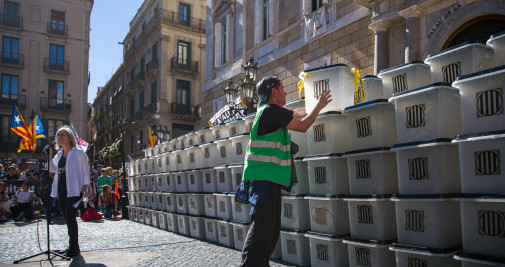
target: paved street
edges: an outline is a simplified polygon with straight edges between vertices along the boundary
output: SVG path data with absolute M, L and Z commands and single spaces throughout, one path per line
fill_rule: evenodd
M 216 244 L 187 237 L 128 220 L 115 221 L 105 220 L 98 222 L 84 222 L 79 219 L 79 237 L 82 257 L 76 257 L 71 261 L 62 261 L 57 258 L 52 262 L 57 266 L 209 266 L 238 266 L 240 259 L 240 251 Z M 17 265 L 12 265 L 13 261 L 39 252 L 47 249 L 46 228 L 45 219 L 38 222 L 34 221 L 27 223 L 16 223 L 10 222 L 0 225 L 0 266 L 50 266 L 46 255 L 39 256 Z M 51 234 L 51 249 L 65 249 L 68 243 L 66 228 L 61 219 L 50 226 Z M 293 266 L 279 261 L 271 262 L 271 266 Z M 38 241 L 37 235 L 40 239 L 40 249 Z

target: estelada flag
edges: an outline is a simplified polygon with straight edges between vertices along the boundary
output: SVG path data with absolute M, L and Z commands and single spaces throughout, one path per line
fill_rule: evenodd
M 28 127 L 23 118 L 19 112 L 16 104 L 13 110 L 10 127 L 10 129 L 20 136 L 24 139 L 32 140 L 32 135 L 29 128 Z
M 28 140 L 23 138 L 18 148 L 18 152 L 19 152 L 25 149 L 29 150 L 30 148 L 33 152 L 36 148 L 36 139 L 41 138 L 45 138 L 44 130 L 42 124 L 40 120 L 39 115 L 36 115 L 36 116 L 32 121 L 29 127 L 29 130 L 32 135 L 32 139 Z
M 158 142 L 156 138 L 152 132 L 149 126 L 148 127 L 148 146 L 150 147 L 154 146 L 158 144 Z

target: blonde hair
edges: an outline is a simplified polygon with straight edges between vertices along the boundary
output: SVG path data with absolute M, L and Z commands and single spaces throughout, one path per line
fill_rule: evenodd
M 112 199 L 112 190 L 111 186 L 107 185 L 105 185 L 104 187 L 103 185 L 102 194 L 102 198 L 104 202 L 106 202 L 110 200 L 108 199 Z M 110 188 L 111 190 L 111 192 L 108 192 L 107 188 Z
M 109 175 L 110 177 L 113 173 L 113 168 L 109 166 L 110 167 L 106 167 L 108 177 Z
M 56 131 L 55 139 L 56 147 L 58 150 L 62 149 L 62 147 L 58 142 L 58 137 L 57 139 L 58 133 L 62 132 L 60 131 L 65 131 L 69 137 L 70 141 L 70 147 L 76 147 L 76 143 L 75 138 L 73 134 L 72 129 L 68 126 L 64 126 L 58 129 L 57 133 Z

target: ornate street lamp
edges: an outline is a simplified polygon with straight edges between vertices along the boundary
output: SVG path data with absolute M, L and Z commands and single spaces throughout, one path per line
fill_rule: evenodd
M 251 56 L 246 66 L 242 65 L 242 66 L 245 71 L 246 78 L 248 74 L 249 75 L 251 80 L 255 82 L 257 81 L 257 70 L 259 69 L 257 66 L 258 62 L 254 62 L 254 58 Z
M 234 105 L 233 104 L 238 94 L 238 89 L 232 85 L 234 84 L 230 78 L 226 87 L 227 88 L 221 88 L 225 95 L 226 104 L 230 105 Z

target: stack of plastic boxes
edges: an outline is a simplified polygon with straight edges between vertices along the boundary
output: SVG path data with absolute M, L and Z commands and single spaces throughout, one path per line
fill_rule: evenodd
M 505 32 L 492 36 L 488 42 L 494 50 L 494 58 L 498 67 L 458 77 L 459 78 L 452 84 L 460 90 L 462 119 L 462 134 L 453 141 L 459 146 L 459 154 L 462 194 L 457 198 L 460 202 L 463 250 L 455 256 L 465 266 L 503 266 L 505 262 L 505 202 L 505 172 L 501 167 L 505 166 L 505 120 L 504 109 L 505 65 Z
M 391 97 L 393 90 L 392 83 L 383 84 L 380 78 L 373 76 L 364 76 L 363 81 L 366 96 L 356 105 L 347 107 L 344 112 L 347 116 L 349 150 L 346 154 L 351 195 L 345 197 L 349 211 L 350 229 L 350 237 L 342 241 L 347 244 L 349 265 L 354 266 L 368 263 L 374 266 L 391 266 L 395 264 L 394 253 L 389 251 L 389 245 L 396 240 L 395 204 L 390 199 L 393 193 L 398 193 L 398 184 L 396 172 L 396 160 L 395 153 L 390 151 L 393 145 L 397 143 L 395 112 L 395 106 L 385 99 Z M 398 71 L 409 73 L 416 73 L 420 63 L 413 63 L 393 69 L 381 74 L 384 80 L 391 81 L 390 76 L 396 76 Z

